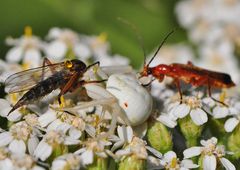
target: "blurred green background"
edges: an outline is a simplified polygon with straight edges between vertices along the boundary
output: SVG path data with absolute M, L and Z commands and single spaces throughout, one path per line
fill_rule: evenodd
M 174 7 L 177 0 L 8 0 L 6 1 L 1 1 L 0 10 L 1 13 L 0 18 L 1 27 L 0 28 L 0 42 L 1 46 L 0 50 L 1 58 L 5 57 L 6 52 L 9 48 L 4 43 L 6 37 L 9 36 L 18 37 L 23 34 L 24 27 L 27 25 L 32 26 L 34 34 L 44 38 L 51 27 L 70 28 L 80 33 L 92 35 L 94 34 L 98 35 L 102 32 L 106 32 L 108 36 L 108 40 L 111 45 L 113 53 L 117 53 L 129 57 L 133 66 L 138 67 L 140 66 L 143 60 L 143 54 L 142 50 L 139 46 L 136 36 L 129 26 L 125 25 L 116 19 L 121 17 L 133 23 L 139 30 L 144 40 L 144 44 L 147 54 L 151 52 L 160 42 L 167 33 L 176 28 L 179 28 L 177 30 L 171 38 L 169 38 L 168 43 L 174 43 L 186 40 L 186 35 L 184 31 L 180 29 L 177 23 L 174 12 Z

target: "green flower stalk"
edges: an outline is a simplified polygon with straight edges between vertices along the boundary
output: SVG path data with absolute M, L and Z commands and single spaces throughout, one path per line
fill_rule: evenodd
M 104 158 L 96 156 L 94 158 L 94 162 L 88 166 L 87 167 L 88 170 L 107 170 L 108 168 L 108 158 Z
M 149 124 L 149 127 L 147 133 L 147 139 L 150 145 L 151 146 L 157 150 L 162 153 L 164 153 L 170 150 L 172 150 L 173 142 L 172 144 L 172 139 L 171 135 L 166 126 L 159 122 L 154 120 L 151 120 Z

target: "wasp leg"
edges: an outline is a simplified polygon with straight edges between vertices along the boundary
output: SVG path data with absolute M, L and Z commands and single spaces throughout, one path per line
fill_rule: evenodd
M 208 78 L 208 94 L 210 98 L 216 102 L 217 102 L 227 107 L 229 106 L 223 102 L 216 99 L 212 97 L 211 92 L 211 88 L 210 81 Z
M 45 57 L 43 60 L 43 64 L 42 71 L 41 81 L 43 81 L 44 77 L 44 72 L 45 74 L 44 70 L 46 65 L 49 65 L 49 67 L 52 73 L 55 73 L 57 71 L 53 68 L 55 67 L 50 66 L 52 65 L 52 63 L 49 59 Z
M 174 79 L 175 84 L 178 90 L 180 97 L 180 104 L 182 104 L 182 94 L 181 90 L 180 83 L 179 79 Z

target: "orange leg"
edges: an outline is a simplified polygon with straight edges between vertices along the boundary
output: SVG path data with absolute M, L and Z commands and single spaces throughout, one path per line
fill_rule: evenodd
M 58 96 L 58 101 L 60 105 L 61 103 L 61 96 L 68 92 L 71 88 L 73 85 L 75 81 L 76 83 L 77 79 L 78 81 L 79 75 L 78 73 L 74 73 L 70 79 L 62 89 L 61 87 L 61 91 Z
M 214 100 L 214 101 L 219 103 L 227 107 L 229 106 L 223 102 L 220 101 L 212 97 L 211 92 L 211 86 L 209 78 L 208 81 L 208 94 L 210 98 Z
M 179 79 L 174 79 L 174 81 L 178 90 L 180 97 L 180 103 L 182 103 L 182 94 L 181 90 L 180 83 Z

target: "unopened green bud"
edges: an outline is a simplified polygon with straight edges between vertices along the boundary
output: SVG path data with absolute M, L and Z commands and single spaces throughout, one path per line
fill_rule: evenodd
M 107 167 L 108 162 L 108 158 L 103 158 L 96 156 L 94 158 L 94 162 L 86 167 L 88 168 L 86 169 L 91 170 L 105 170 L 109 169 Z
M 172 144 L 172 139 L 171 135 L 166 126 L 159 122 L 155 120 L 151 120 L 149 124 L 148 130 L 147 133 L 147 139 L 150 145 L 151 146 L 157 150 L 162 153 L 164 153 L 170 150 L 172 150 L 173 142 Z
M 194 123 L 191 119 L 189 115 L 182 119 L 179 119 L 179 124 L 181 131 L 183 134 L 186 140 L 187 147 L 189 147 L 196 146 L 197 144 L 198 138 L 200 137 L 203 127 L 204 126 L 199 126 L 195 124 Z
M 119 164 L 119 170 L 145 170 L 146 168 L 146 160 L 144 159 L 140 159 L 133 155 L 129 156 L 128 156 L 123 159 Z
M 237 126 L 235 130 L 233 132 L 229 137 L 228 144 L 227 142 L 228 146 L 228 149 L 234 153 L 232 156 L 233 158 L 238 159 L 240 158 L 240 150 L 239 152 L 240 144 L 240 126 Z

